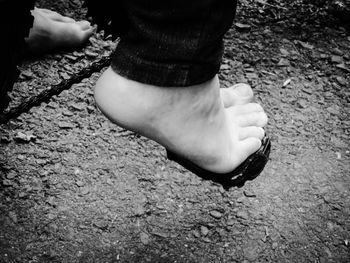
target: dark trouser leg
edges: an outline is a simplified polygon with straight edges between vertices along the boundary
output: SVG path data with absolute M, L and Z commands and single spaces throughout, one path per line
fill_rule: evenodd
M 230 26 L 234 15 L 236 3 L 224 0 L 220 1 L 199 0 L 189 1 L 132 0 L 128 2 L 124 1 L 127 27 L 120 33 L 121 41 L 116 50 L 112 65 L 101 76 L 96 85 L 94 93 L 97 105 L 110 120 L 120 126 L 138 133 L 159 143 L 167 149 L 168 157 L 203 178 L 219 182 L 229 188 L 240 175 L 242 180 L 255 177 L 260 173 L 266 162 L 270 145 L 267 140 L 262 141 L 265 133 L 263 129 L 267 121 L 267 117 L 260 105 L 252 103 L 224 106 L 217 73 L 220 65 L 223 48 L 223 36 Z M 241 165 L 248 157 L 248 161 Z M 263 143 L 263 149 L 259 150 Z
M 166 87 L 177 86 L 188 86 L 202 83 L 212 78 L 219 71 L 223 49 L 223 39 L 224 35 L 231 25 L 235 14 L 237 1 L 233 0 L 180 0 L 174 1 L 152 0 L 123 0 L 123 6 L 127 19 L 124 24 L 128 26 L 125 34 L 123 34 L 114 54 L 112 65 L 113 70 L 124 77 L 143 83 Z

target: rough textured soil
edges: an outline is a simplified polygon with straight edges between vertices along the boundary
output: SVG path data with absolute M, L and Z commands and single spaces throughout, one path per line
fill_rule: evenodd
M 96 107 L 93 97 L 93 86 L 100 73 L 94 75 L 41 105 L 0 127 L 0 171 L 1 175 L 0 208 L 0 262 L 284 262 L 350 262 L 350 151 L 349 147 L 350 133 L 350 40 L 349 33 L 339 26 L 327 27 L 325 23 L 300 24 L 296 27 L 287 20 L 273 24 L 259 24 L 262 16 L 253 16 L 251 11 L 262 11 L 258 5 L 248 7 L 240 4 L 236 22 L 251 26 L 234 25 L 225 38 L 226 50 L 220 76 L 224 88 L 240 81 L 250 83 L 270 117 L 268 128 L 273 144 L 270 162 L 259 177 L 240 188 L 234 188 L 227 192 L 217 185 L 201 180 L 175 163 L 167 160 L 162 147 L 144 138 L 111 124 Z M 103 40 L 98 33 L 83 49 L 73 52 L 53 54 L 38 58 L 28 58 L 21 67 L 22 74 L 12 93 L 11 108 L 62 79 L 67 78 L 99 57 L 110 53 L 115 43 Z M 73 2 L 56 1 L 46 6 L 77 18 L 82 17 L 85 11 Z

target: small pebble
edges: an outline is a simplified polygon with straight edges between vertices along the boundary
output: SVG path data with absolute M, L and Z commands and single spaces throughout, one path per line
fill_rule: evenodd
M 94 226 L 102 230 L 104 230 L 108 228 L 108 222 L 104 220 L 97 220 L 99 221 L 95 221 L 93 224 Z
M 229 226 L 231 226 L 235 224 L 237 222 L 233 219 L 229 219 L 226 224 Z
M 199 238 L 200 237 L 200 233 L 196 230 L 194 230 L 193 233 L 194 237 Z
M 248 213 L 245 211 L 238 211 L 236 217 L 241 219 L 246 220 L 249 218 Z
M 85 109 L 86 105 L 82 103 L 72 103 L 70 106 L 75 110 L 81 111 L 81 110 Z
M 244 256 L 247 260 L 251 262 L 256 260 L 259 257 L 258 250 L 259 249 L 251 247 L 247 247 L 243 249 Z
M 83 188 L 81 192 L 79 193 L 82 195 L 86 195 L 91 191 L 87 188 Z
M 343 51 L 338 48 L 334 48 L 332 52 L 333 54 L 341 56 L 343 55 Z
M 89 57 L 93 57 L 93 58 L 98 56 L 98 53 L 87 50 L 86 52 L 85 50 L 85 54 Z
M 339 84 L 343 86 L 346 86 L 347 84 L 347 82 L 345 78 L 340 76 L 337 76 L 336 79 Z
M 296 43 L 297 43 L 304 48 L 309 49 L 313 49 L 314 47 L 314 46 L 305 42 L 299 41 L 297 39 Z
M 140 239 L 141 243 L 145 245 L 149 244 L 150 240 L 150 239 L 149 235 L 143 232 L 140 234 Z
M 59 128 L 64 129 L 71 129 L 75 127 L 72 123 L 68 122 L 66 122 L 62 121 L 58 123 Z
M 286 49 L 280 48 L 280 51 L 283 56 L 289 56 L 290 54 Z
M 342 63 L 342 57 L 341 56 L 333 55 L 331 58 L 331 62 L 334 63 Z
M 203 226 L 200 227 L 202 228 L 200 228 L 202 236 L 206 236 L 209 232 L 209 229 L 207 227 Z
M 350 69 L 343 63 L 339 63 L 341 64 L 337 64 L 336 67 L 345 71 L 350 72 Z
M 251 28 L 251 26 L 246 24 L 239 23 L 235 23 L 235 26 L 238 31 L 249 31 Z
M 23 143 L 27 143 L 31 141 L 36 139 L 36 136 L 35 136 L 31 134 L 26 134 L 22 132 L 19 132 L 15 135 L 14 140 L 17 142 Z
M 15 178 L 17 174 L 13 171 L 12 171 L 8 173 L 6 177 L 8 177 L 6 178 L 10 180 Z
M 60 72 L 59 74 L 62 79 L 67 80 L 70 78 L 70 75 L 65 72 Z
M 14 223 L 17 223 L 18 221 L 17 214 L 15 212 L 11 211 L 9 212 L 9 216 Z
M 220 219 L 223 215 L 223 214 L 216 210 L 214 210 L 210 212 L 210 215 L 215 218 L 218 219 Z
M 277 66 L 281 67 L 285 67 L 290 65 L 290 63 L 288 59 L 282 58 L 281 58 L 277 64 Z
M 9 179 L 4 179 L 2 182 L 4 186 L 11 186 L 12 185 L 12 181 L 8 180 Z
M 23 70 L 20 75 L 20 79 L 22 80 L 27 79 L 32 79 L 33 77 L 33 73 L 31 71 L 27 70 Z
M 65 57 L 72 61 L 76 61 L 78 58 L 77 57 L 72 55 L 66 54 Z

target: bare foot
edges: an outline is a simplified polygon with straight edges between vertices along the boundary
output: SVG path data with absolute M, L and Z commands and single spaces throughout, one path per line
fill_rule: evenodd
M 29 51 L 35 53 L 42 53 L 60 49 L 69 49 L 78 47 L 85 43 L 93 33 L 93 28 L 88 21 L 81 21 L 77 22 L 73 19 L 61 15 L 53 11 L 45 9 L 35 8 L 32 12 L 34 19 L 33 27 L 31 29 L 29 35 L 26 39 Z
M 232 171 L 238 166 L 250 155 L 259 149 L 261 145 L 261 140 L 264 136 L 264 127 L 267 123 L 267 117 L 261 106 L 255 103 L 246 103 L 225 108 L 220 90 L 217 76 L 205 83 L 185 88 L 181 87 L 165 88 L 144 84 L 127 79 L 115 73 L 112 69 L 108 68 L 100 78 L 95 87 L 95 97 L 97 104 L 104 114 L 113 122 L 123 127 L 136 132 L 159 143 L 171 151 L 188 159 L 203 168 L 216 173 L 224 173 Z

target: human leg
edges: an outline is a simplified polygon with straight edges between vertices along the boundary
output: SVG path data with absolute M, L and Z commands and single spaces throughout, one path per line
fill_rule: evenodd
M 193 1 L 192 4 L 196 6 L 192 11 L 201 12 L 200 16 L 192 17 L 186 6 L 185 1 L 160 6 L 166 11 L 162 15 L 152 4 L 144 6 L 146 1 L 132 1 L 131 6 L 125 5 L 130 18 L 129 24 L 132 28 L 121 37 L 121 41 L 117 48 L 112 67 L 106 70 L 97 83 L 95 90 L 96 102 L 104 114 L 116 124 L 139 133 L 159 143 L 180 156 L 209 171 L 222 174 L 232 171 L 248 157 L 260 148 L 264 133 L 263 127 L 267 124 L 267 117 L 261 106 L 255 103 L 246 103 L 238 106 L 228 98 L 228 92 L 220 92 L 217 74 L 220 64 L 222 52 L 222 37 L 231 24 L 235 7 L 231 1 L 211 1 Z M 146 15 L 144 8 L 150 8 L 154 11 L 146 21 L 142 20 Z M 190 32 L 182 31 L 185 24 L 192 25 Z M 227 108 L 223 107 L 226 100 Z

